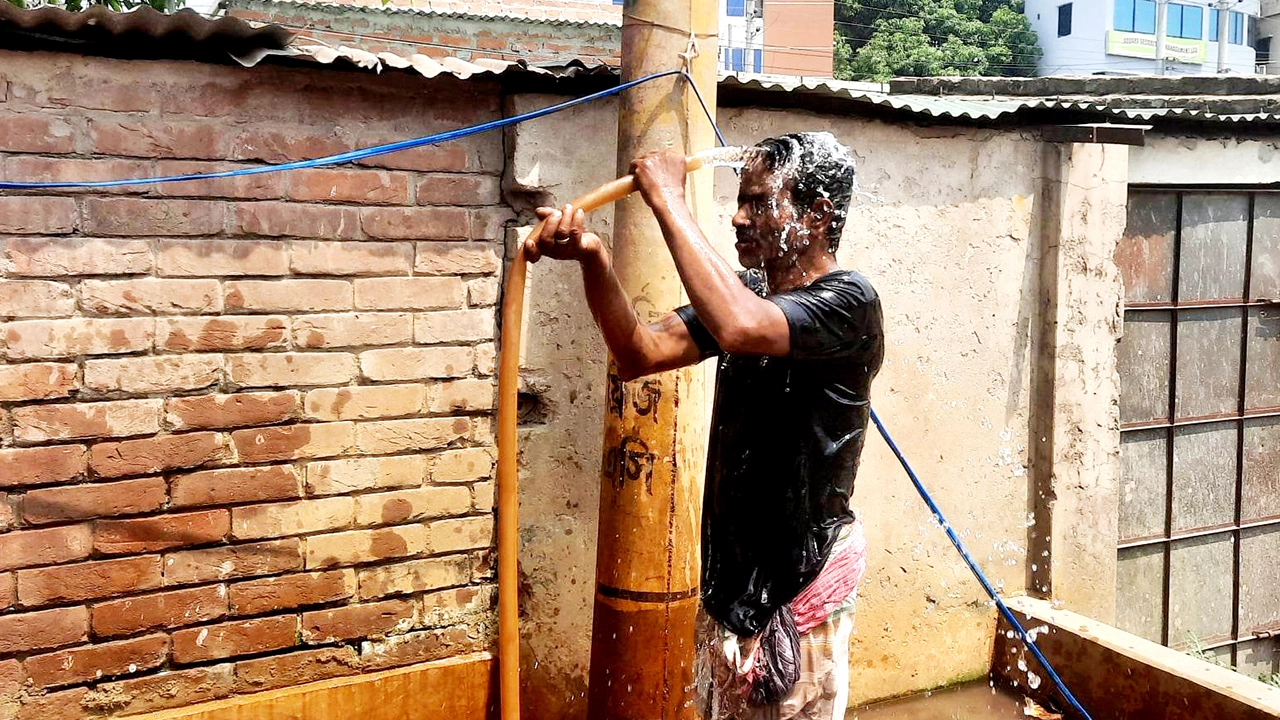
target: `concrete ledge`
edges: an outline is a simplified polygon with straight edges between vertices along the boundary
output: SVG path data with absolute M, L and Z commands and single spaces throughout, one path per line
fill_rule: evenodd
M 498 701 L 494 658 L 486 652 L 446 660 L 426 663 L 385 671 L 306 684 L 295 687 L 234 697 L 193 706 L 129 717 L 133 720 L 486 720 Z
M 1120 720 L 1131 718 L 1178 720 L 1208 719 L 1259 720 L 1280 718 L 1280 690 L 1251 678 L 1151 642 L 1073 612 L 1054 608 L 1044 601 L 1023 597 L 1006 601 L 1076 698 L 1096 720 Z M 1065 704 L 1045 671 L 1025 649 L 1006 622 L 1000 620 L 993 657 L 993 674 L 1015 685 L 1022 692 L 1060 708 Z

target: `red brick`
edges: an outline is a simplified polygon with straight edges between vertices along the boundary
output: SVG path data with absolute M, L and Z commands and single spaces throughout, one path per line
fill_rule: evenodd
M 466 141 L 456 141 L 443 145 L 421 147 L 357 161 L 358 164 L 392 169 L 445 172 L 462 172 L 476 170 L 478 163 L 473 163 L 465 146 Z
M 84 446 L 76 445 L 61 445 L 50 447 L 0 450 L 0 487 L 16 487 L 63 482 L 73 480 L 81 476 L 87 468 L 87 458 Z
M 294 241 L 292 245 L 291 267 L 294 273 L 324 275 L 409 275 L 413 264 L 413 246 L 407 243 L 340 242 L 335 241 Z
M 13 156 L 6 162 L 4 174 L 8 180 L 26 182 L 88 182 L 149 177 L 154 174 L 148 162 L 102 158 L 90 159 L 54 158 L 23 156 Z M 126 193 L 145 193 L 149 188 L 145 185 L 79 190 L 66 187 L 59 192 Z
M 302 637 L 306 643 L 319 644 L 350 639 L 385 636 L 399 628 L 402 632 L 412 626 L 416 614 L 413 602 L 406 600 L 391 600 L 380 602 L 346 606 L 341 608 L 309 612 L 302 614 Z
M 11 572 L 9 573 L 0 573 L 0 611 L 4 611 L 9 609 L 15 605 L 17 597 L 16 592 L 16 574 Z
M 408 176 L 402 173 L 391 173 L 383 171 L 363 171 L 315 169 L 294 171 L 287 175 L 288 194 L 291 199 L 303 201 L 346 202 L 377 205 L 382 204 L 400 205 L 409 203 L 409 186 Z
M 74 312 L 75 302 L 69 284 L 41 281 L 0 281 L 0 316 L 16 318 L 55 317 L 70 315 Z
M 210 470 L 172 478 L 171 501 L 173 507 L 205 506 L 296 498 L 301 497 L 299 476 L 291 465 Z
M 295 318 L 293 325 L 294 345 L 303 348 L 321 348 L 371 346 L 406 343 L 412 340 L 413 332 L 413 316 L 407 313 L 347 313 L 310 315 Z
M 476 373 L 480 375 L 493 375 L 498 361 L 498 347 L 496 343 L 489 342 L 476 345 Z
M 371 237 L 385 239 L 431 240 L 436 239 L 469 239 L 471 231 L 469 215 L 465 209 L 448 207 L 407 207 L 403 208 L 363 208 L 360 212 L 361 225 L 365 233 Z
M 353 647 L 320 649 L 283 655 L 276 655 L 236 663 L 236 692 L 243 693 L 294 686 L 316 681 L 355 674 L 360 670 L 359 658 Z
M 332 495 L 345 494 L 360 490 L 380 488 L 413 487 L 422 484 L 425 471 L 425 457 L 415 455 L 378 458 L 352 458 L 308 463 L 306 484 L 308 493 L 312 495 Z
M 71 318 L 65 319 L 20 321 L 6 324 L 4 330 L 6 357 L 17 360 L 73 357 L 81 355 L 95 355 L 129 353 L 150 349 L 154 341 L 155 321 L 149 318 Z
M 69 562 L 86 558 L 91 552 L 91 539 L 88 525 L 74 525 L 45 529 L 12 531 L 0 535 L 0 570 L 5 570 Z
M 62 238 L 15 238 L 8 241 L 5 246 L 6 264 L 10 274 L 22 276 L 57 277 L 76 275 L 112 275 L 150 272 L 154 263 L 149 241 L 128 239 Z
M 165 318 L 157 321 L 157 346 L 167 350 L 183 352 L 200 352 L 234 350 L 260 350 L 286 346 L 288 341 L 288 327 L 287 318 L 275 316 L 256 316 L 248 317 L 224 316 L 220 317 L 180 318 Z
M 308 570 L 341 565 L 352 565 L 396 558 L 410 557 L 424 553 L 427 549 L 427 532 L 422 524 L 410 524 L 400 526 L 343 532 L 311 536 L 307 539 L 305 563 Z
M 356 524 L 361 526 L 378 525 L 394 525 L 424 518 L 464 515 L 472 510 L 472 495 L 467 487 L 420 487 L 404 490 L 360 495 L 356 497 Z
M 303 534 L 349 527 L 353 519 L 354 501 L 348 496 L 238 507 L 232 509 L 233 536 L 237 539 L 255 539 Z
M 166 635 L 152 635 L 126 640 L 61 650 L 31 657 L 24 661 L 23 668 L 36 687 L 52 687 L 83 682 L 144 671 L 159 667 L 168 658 L 169 640 Z
M 247 387 L 342 385 L 354 379 L 356 372 L 355 357 L 347 353 L 273 353 L 265 354 L 233 355 L 228 358 L 228 371 L 230 380 L 238 386 Z
M 205 120 L 190 122 L 175 122 L 148 118 L 128 121 L 90 118 L 88 129 L 89 142 L 97 154 L 133 157 L 219 159 L 225 156 L 227 145 L 226 131 L 219 125 Z
M 11 97 L 51 108 L 77 108 L 107 110 L 128 113 L 142 113 L 151 111 L 156 106 L 156 89 L 153 85 L 137 82 L 122 82 L 106 74 L 99 75 L 95 73 L 74 69 L 70 70 L 54 70 L 49 76 L 38 81 L 16 82 L 11 89 Z
M 220 382 L 222 378 L 222 357 L 218 355 L 191 354 L 185 355 L 147 356 L 118 359 L 87 360 L 84 365 L 84 383 L 87 388 L 104 392 L 120 391 L 137 394 L 166 393 L 180 391 L 203 389 Z
M 224 617 L 228 609 L 227 589 L 222 584 L 194 588 L 168 591 L 99 603 L 91 607 L 91 627 L 97 637 L 113 637 L 166 628 L 187 626 Z
M 302 569 L 301 540 L 296 537 L 282 540 L 181 551 L 166 554 L 164 562 L 164 583 L 171 586 L 242 577 L 277 574 Z
M 116 281 L 85 280 L 79 286 L 82 306 L 86 312 L 103 315 L 111 315 L 213 313 L 220 312 L 222 308 L 221 288 L 218 280 L 195 280 L 141 278 Z
M 79 225 L 79 212 L 73 199 L 67 198 L 27 196 L 0 197 L 0 234 L 54 235 L 72 233 Z
M 356 209 L 330 206 L 267 202 L 237 204 L 235 211 L 235 224 L 239 233 L 250 235 L 336 239 L 349 239 L 358 237 L 359 227 L 359 216 Z
M 500 287 L 497 278 L 477 278 L 467 282 L 468 305 L 472 307 L 485 307 L 495 305 L 499 299 Z
M 495 324 L 496 316 L 493 309 L 481 309 L 477 310 L 456 310 L 415 314 L 415 342 L 422 344 L 431 344 L 491 340 L 495 338 Z
M 474 368 L 473 351 L 468 347 L 432 347 L 428 348 L 400 348 L 363 351 L 359 356 L 362 377 L 373 382 L 404 381 L 465 376 Z
M 85 202 L 85 232 L 112 236 L 157 235 L 196 236 L 219 234 L 224 228 L 225 206 L 219 202 L 173 199 L 99 198 L 87 198 Z
M 158 273 L 165 276 L 205 276 L 283 275 L 288 273 L 289 268 L 287 244 L 279 241 L 245 240 L 160 240 L 157 264 Z
M 87 640 L 88 622 L 88 613 L 84 607 L 69 607 L 36 612 L 16 613 L 0 615 L 0 655 L 27 652 L 73 644 Z
M 352 597 L 356 588 L 356 576 L 354 570 L 336 570 L 332 571 L 294 574 L 237 583 L 230 586 L 229 592 L 231 613 L 235 615 L 253 615 L 287 609 L 334 602 Z
M 207 544 L 223 540 L 230 533 L 230 513 L 226 510 L 210 510 L 123 520 L 103 520 L 96 522 L 94 530 L 94 551 L 105 555 L 145 553 L 185 546 Z
M 98 710 L 116 715 L 131 715 L 174 708 L 182 708 L 231 695 L 234 687 L 233 667 L 229 664 L 161 673 L 97 685 L 92 695 L 82 701 L 82 705 Z
M 243 393 L 224 395 L 206 395 L 170 398 L 166 402 L 166 422 L 175 429 L 225 428 L 252 425 L 266 425 L 298 418 L 300 403 L 298 393 L 289 391 L 277 392 Z
M 91 692 L 86 686 L 63 691 L 23 697 L 15 720 L 84 720 L 91 717 L 90 712 L 83 707 L 82 703 Z
M 476 517 L 442 520 L 434 522 L 427 526 L 427 540 L 429 551 L 433 554 L 448 553 L 464 550 L 489 548 L 493 541 L 493 516 L 478 516 Z
M 500 178 L 493 176 L 470 174 L 432 174 L 425 177 L 418 182 L 416 190 L 417 203 L 421 205 L 488 205 L 500 202 Z
M 0 401 L 5 402 L 45 399 L 68 396 L 79 387 L 74 364 L 32 363 L 0 366 Z
M 233 621 L 205 627 L 181 630 L 173 633 L 173 658 L 175 663 L 184 664 L 227 658 L 242 655 L 251 655 L 294 646 L 297 642 L 298 620 L 295 616 L 278 616 L 238 621 Z
M 89 403 L 38 405 L 13 409 L 14 435 L 19 442 L 35 442 L 86 438 L 123 437 L 158 433 L 162 401 L 158 400 L 129 400 Z
M 471 412 L 475 411 L 490 410 L 494 408 L 496 387 L 491 379 L 462 379 L 432 385 L 429 395 L 428 410 L 433 413 Z
M 464 298 L 464 287 L 462 281 L 455 277 L 406 277 L 402 278 L 365 278 L 355 280 L 355 307 L 359 309 L 388 310 L 428 310 L 461 308 Z
M 486 513 L 492 513 L 495 506 L 495 487 L 493 482 L 476 483 L 472 488 L 474 499 L 473 506 L 476 511 Z
M 23 499 L 22 514 L 26 523 L 35 524 L 77 520 L 89 518 L 147 513 L 162 508 L 166 501 L 166 483 L 162 477 L 154 477 L 110 483 L 100 483 L 32 490 L 27 492 Z
M 410 594 L 467 584 L 471 575 L 471 560 L 466 554 L 405 561 L 358 570 L 359 598 L 366 599 L 401 594 Z
M 90 465 L 99 476 L 110 477 L 151 474 L 171 470 L 198 466 L 225 459 L 228 455 L 222 436 L 217 433 L 201 432 L 98 444 L 92 447 L 90 453 Z
M 449 658 L 482 651 L 492 651 L 492 636 L 486 633 L 475 632 L 462 625 L 415 632 L 372 643 L 364 667 L 366 671 L 379 670 Z
M 6 531 L 12 528 L 17 522 L 17 514 L 9 495 L 4 493 L 0 493 L 0 532 Z
M 316 312 L 352 309 L 352 284 L 344 280 L 318 280 L 304 279 L 299 280 L 263 281 L 231 281 L 226 283 L 226 305 L 229 310 L 244 310 L 260 312 Z
M 352 447 L 353 429 L 351 423 L 336 422 L 331 423 L 301 424 L 234 431 L 231 437 L 242 462 L 254 463 L 314 457 L 329 457 L 342 454 Z
M 502 267 L 497 244 L 485 243 L 460 243 L 423 242 L 417 243 L 414 270 L 419 275 L 448 275 L 493 274 L 498 272 Z
M 32 570 L 20 570 L 17 574 L 18 599 L 21 605 L 27 607 L 102 598 L 156 588 L 162 584 L 160 556 L 149 556 L 91 562 Z
M 74 143 L 75 131 L 67 120 L 46 112 L 26 114 L 0 113 L 0 150 L 14 152 L 43 153 L 69 153 L 74 151 Z
M 294 126 L 277 130 L 257 125 L 243 131 L 233 139 L 229 157 L 234 160 L 257 160 L 274 163 L 317 158 L 355 149 L 355 144 L 338 136 L 336 130 L 327 137 L 307 134 Z
M 274 199 L 282 196 L 286 173 L 269 172 L 228 178 L 174 182 L 155 185 L 153 190 L 157 195 L 188 197 L 217 197 L 241 199 Z M 213 163 L 190 161 L 160 161 L 157 165 L 156 174 L 162 176 L 204 174 L 248 168 L 253 166 L 229 163 Z
M 415 415 L 422 411 L 427 392 L 421 384 L 407 384 L 407 385 L 355 386 L 311 390 L 307 393 L 305 409 L 307 417 L 319 420 L 355 420 Z
M 467 418 L 455 417 L 438 418 L 419 418 L 366 422 L 356 426 L 355 447 L 359 452 L 370 454 L 387 454 L 420 450 L 440 449 L 468 439 L 472 426 Z

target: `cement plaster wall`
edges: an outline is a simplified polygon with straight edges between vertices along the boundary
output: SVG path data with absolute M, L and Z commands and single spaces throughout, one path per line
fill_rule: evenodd
M 731 143 L 750 143 L 792 130 L 830 130 L 852 148 L 858 159 L 862 189 L 875 196 L 852 209 L 840 252 L 841 265 L 863 271 L 882 293 L 889 336 L 886 361 L 876 384 L 874 404 L 953 523 L 996 584 L 1008 594 L 1024 592 L 1034 559 L 1027 556 L 1032 500 L 1028 472 L 1033 329 L 1040 318 L 1042 222 L 1039 196 L 1044 180 L 1042 143 L 1023 132 L 893 125 L 865 119 L 753 108 L 721 108 L 720 122 Z M 542 263 L 532 271 L 524 365 L 548 408 L 546 423 L 523 431 L 521 513 L 526 706 L 539 717 L 583 717 L 591 605 L 605 354 L 585 307 L 576 267 Z M 857 704 L 986 674 L 995 625 L 994 612 L 880 438 L 869 437 L 854 497 L 874 550 L 858 611 L 850 703 Z M 508 186 L 547 189 L 559 203 L 613 176 L 614 107 L 602 103 L 521 126 L 509 136 Z M 733 259 L 731 217 L 737 186 L 733 173 L 716 169 L 717 214 L 703 225 L 721 252 Z M 545 105 L 551 98 L 520 96 L 508 110 Z M 607 210 L 590 221 L 607 238 L 610 220 Z

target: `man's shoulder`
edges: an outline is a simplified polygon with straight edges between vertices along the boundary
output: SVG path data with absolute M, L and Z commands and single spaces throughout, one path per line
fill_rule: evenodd
M 870 280 L 856 270 L 839 269 L 827 274 L 810 284 L 807 288 L 816 291 L 833 291 L 846 296 L 850 299 L 862 302 L 869 302 L 878 301 L 878 294 Z

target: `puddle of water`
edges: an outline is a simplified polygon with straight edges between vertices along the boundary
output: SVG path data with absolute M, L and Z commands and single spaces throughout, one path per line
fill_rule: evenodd
M 987 680 L 982 680 L 934 692 L 881 703 L 849 711 L 844 720 L 1027 720 L 1022 710 L 1021 696 L 1010 693 L 1002 688 L 992 689 Z

